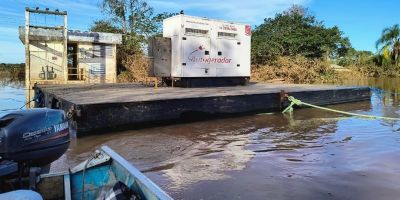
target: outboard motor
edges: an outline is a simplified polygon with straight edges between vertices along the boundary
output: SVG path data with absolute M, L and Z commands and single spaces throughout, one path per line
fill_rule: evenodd
M 16 173 L 15 168 L 16 166 L 19 177 L 19 179 L 26 174 L 31 172 L 30 168 L 35 168 L 48 166 L 54 161 L 63 155 L 68 148 L 70 140 L 70 133 L 67 119 L 65 115 L 64 111 L 45 108 L 41 108 L 37 109 L 32 109 L 13 112 L 6 115 L 0 118 L 0 176 L 10 176 Z

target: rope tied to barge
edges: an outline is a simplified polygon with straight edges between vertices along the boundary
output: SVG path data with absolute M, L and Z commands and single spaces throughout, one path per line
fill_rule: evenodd
M 300 101 L 302 100 L 297 99 L 292 96 L 288 96 L 288 100 L 290 103 L 290 104 L 287 108 L 282 111 L 282 113 L 291 113 L 294 111 L 293 106 L 306 106 L 315 108 L 331 112 L 347 115 L 361 118 L 370 119 L 379 119 L 395 121 L 400 121 L 400 118 L 387 117 L 381 116 L 377 116 L 362 114 L 354 113 L 327 108 L 315 105 L 308 103 Z

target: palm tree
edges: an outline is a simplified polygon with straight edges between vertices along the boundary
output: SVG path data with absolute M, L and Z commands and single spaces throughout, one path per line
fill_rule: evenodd
M 385 28 L 382 32 L 381 36 L 376 43 L 377 50 L 378 48 L 380 52 L 381 52 L 385 50 L 385 49 L 389 49 L 391 52 L 392 57 L 394 60 L 396 64 L 396 66 L 398 66 L 400 53 L 400 28 L 399 24 L 397 24 L 393 26 L 388 28 Z

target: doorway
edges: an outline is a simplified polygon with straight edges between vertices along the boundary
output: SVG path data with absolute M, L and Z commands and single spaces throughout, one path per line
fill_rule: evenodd
M 68 75 L 68 80 L 80 80 L 79 77 L 79 72 L 77 58 L 77 44 L 68 44 L 67 47 L 67 51 Z

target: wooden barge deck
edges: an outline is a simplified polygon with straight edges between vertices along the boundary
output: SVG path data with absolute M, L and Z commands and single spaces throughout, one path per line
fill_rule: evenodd
M 148 123 L 172 120 L 183 118 L 188 114 L 195 115 L 200 114 L 223 115 L 277 111 L 281 109 L 281 90 L 303 101 L 318 105 L 323 105 L 370 100 L 370 89 L 366 87 L 315 85 L 291 84 L 251 84 L 246 86 L 203 88 L 160 88 L 146 87 L 135 84 L 92 84 L 90 85 L 36 85 L 35 92 L 41 97 L 39 107 L 45 107 L 62 109 L 72 116 L 70 121 L 78 134 L 124 126 L 133 126 Z

